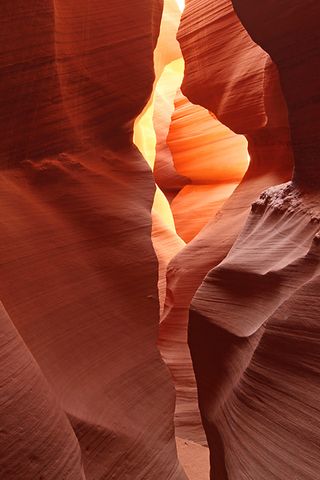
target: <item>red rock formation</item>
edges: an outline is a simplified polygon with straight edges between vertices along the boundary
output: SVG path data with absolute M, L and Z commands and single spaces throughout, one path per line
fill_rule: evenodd
M 1 456 L 0 469 L 1 479 L 34 478 L 50 479 L 65 478 L 77 480 L 85 479 L 81 463 L 81 454 L 78 442 L 67 418 L 56 400 L 50 387 L 44 378 L 38 366 L 5 311 L 1 304 L 0 321 L 1 328 L 0 341 L 0 350 L 1 354 L 0 373 L 1 412 L 0 443 Z
M 193 240 L 170 262 L 167 273 L 167 294 L 161 330 L 161 349 L 175 376 L 178 392 L 177 397 L 179 436 L 205 443 L 197 408 L 197 396 L 187 344 L 188 309 L 192 298 L 208 271 L 221 262 L 231 248 L 247 218 L 251 204 L 266 187 L 285 181 L 290 178 L 292 158 L 286 108 L 278 82 L 277 72 L 267 56 L 250 38 L 235 15 L 230 2 L 225 1 L 212 3 L 190 0 L 182 17 L 179 38 L 186 61 L 186 72 L 182 91 L 193 101 L 202 102 L 203 106 L 212 109 L 218 117 L 236 131 L 246 134 L 249 143 L 250 163 L 248 170 L 240 184 L 219 212 Z M 208 63 L 208 58 L 215 58 L 215 62 Z
M 174 101 L 178 90 L 182 83 L 184 67 L 184 63 L 182 57 L 167 65 L 158 83 L 155 94 L 153 120 L 156 137 L 156 152 L 154 168 L 154 175 L 157 184 L 161 189 L 170 203 L 184 186 L 190 182 L 190 180 L 177 172 L 172 153 L 167 141 L 172 122 L 172 115 L 175 109 Z
M 212 478 L 235 479 L 248 477 L 266 479 L 271 477 L 281 480 L 292 475 L 310 480 L 316 478 L 318 467 L 319 429 L 310 427 L 310 418 L 317 413 L 317 400 L 320 390 L 314 376 L 319 374 L 318 355 L 315 346 L 320 336 L 316 321 L 319 304 L 316 293 L 319 286 L 320 269 L 317 236 L 319 229 L 319 209 L 313 198 L 306 196 L 297 197 L 293 187 L 289 185 L 285 187 L 275 187 L 262 195 L 261 200 L 257 202 L 242 233 L 225 259 L 209 273 L 192 301 L 189 338 L 199 391 L 199 399 L 212 457 Z
M 283 2 L 267 1 L 262 5 L 246 0 L 233 0 L 238 12 L 253 38 L 269 51 L 279 68 L 281 83 L 288 106 L 295 161 L 294 182 L 270 188 L 256 202 L 244 228 L 227 256 L 209 272 L 193 299 L 190 314 L 189 341 L 197 379 L 202 417 L 211 451 L 212 478 L 234 480 L 251 478 L 284 480 L 295 476 L 308 480 L 317 478 L 319 466 L 317 456 L 320 432 L 313 420 L 318 414 L 319 382 L 315 379 L 319 375 L 318 354 L 315 346 L 320 335 L 315 321 L 320 310 L 316 292 L 319 288 L 319 195 L 314 187 L 318 183 L 314 157 L 317 147 L 314 122 L 309 135 L 303 118 L 311 108 L 307 124 L 315 119 L 315 111 L 319 108 L 311 100 L 319 89 L 319 77 L 310 72 L 319 64 L 319 37 L 314 18 L 319 18 L 320 8 L 315 2 Z M 259 125 L 259 110 L 248 118 L 247 129 L 250 150 L 255 154 L 258 140 L 259 154 L 252 178 L 261 174 L 268 150 L 278 154 L 277 163 L 272 166 L 274 179 L 281 179 L 279 159 L 283 163 L 283 177 L 291 156 L 287 153 L 288 132 L 277 113 L 274 89 L 264 99 L 264 111 L 270 119 L 263 130 Z M 209 76 L 208 72 L 196 75 L 195 60 L 201 58 L 197 45 L 203 45 L 190 36 L 187 40 L 190 63 L 188 88 L 196 91 L 198 84 Z M 232 114 L 234 110 L 229 81 L 225 91 L 230 98 L 216 102 L 219 116 L 233 123 Z M 259 91 L 252 83 L 248 89 L 259 101 Z M 219 29 L 233 14 L 229 9 L 229 15 L 218 22 Z M 253 131 L 248 126 L 252 125 L 256 115 L 258 128 Z M 221 1 L 221 8 L 215 12 L 220 15 L 227 3 Z M 260 106 L 258 102 L 247 105 L 251 113 L 254 106 Z M 303 78 L 306 93 L 300 93 Z M 217 20 L 217 16 L 208 14 L 206 18 Z M 196 34 L 205 36 L 203 30 L 197 29 Z M 192 41 L 195 45 L 193 52 L 190 45 Z M 220 72 L 218 82 L 224 79 Z M 226 112 L 220 109 L 227 105 Z M 264 81 L 264 92 L 268 85 Z
M 173 100 L 178 85 L 164 77 L 181 54 L 174 39 L 179 13 L 173 0 L 167 0 L 157 51 L 162 1 L 46 0 L 42 2 L 14 0 L 4 6 L 0 62 L 2 103 L 0 121 L 3 138 L 0 148 L 1 223 L 0 346 L 0 477 L 6 480 L 155 480 L 186 480 L 186 476 L 178 461 L 173 429 L 174 389 L 156 343 L 171 370 L 177 393 L 176 417 L 178 453 L 191 480 L 206 480 L 208 449 L 185 440 L 206 443 L 197 404 L 196 375 L 202 420 L 209 445 L 213 480 L 288 480 L 316 480 L 319 468 L 319 329 L 318 325 L 320 273 L 319 252 L 318 136 L 320 39 L 318 25 L 320 7 L 317 1 L 233 0 L 240 22 L 229 0 L 188 0 L 178 36 L 186 62 L 182 93 L 199 106 L 191 105 L 179 92 L 173 113 Z M 133 143 L 133 123 L 147 117 L 139 144 L 152 167 L 157 152 L 155 177 L 170 201 L 178 229 L 188 245 L 176 235 L 167 199 L 159 191 L 154 202 L 155 184 L 149 167 Z M 224 190 L 227 182 L 231 191 L 243 175 L 233 144 L 236 138 L 230 130 L 246 136 L 251 160 L 247 172 L 230 197 Z M 291 133 L 295 163 L 294 181 L 276 186 L 290 179 L 292 164 Z M 191 300 L 189 337 L 195 377 L 187 344 L 188 314 Z M 166 285 L 167 291 L 158 337 L 159 315 Z M 170 228 L 164 220 L 163 212 L 167 212 Z M 222 183 L 223 194 L 215 206 Z M 222 124 L 202 109 L 208 109 Z
M 154 56 L 155 79 L 152 94 L 146 106 L 134 123 L 134 142 L 153 170 L 154 168 L 156 153 L 161 147 L 164 152 L 162 159 L 167 164 L 168 149 L 163 148 L 166 136 L 166 131 L 170 123 L 170 107 L 169 113 L 165 110 L 160 116 L 160 120 L 156 118 L 159 111 L 155 109 L 156 98 L 160 96 L 168 102 L 169 98 L 165 93 L 163 97 L 163 89 L 166 84 L 168 71 L 171 81 L 173 77 L 170 73 L 170 67 L 176 64 L 180 65 L 181 53 L 179 45 L 176 39 L 176 35 L 181 15 L 175 0 L 165 0 L 159 36 Z M 152 240 L 159 264 L 158 275 L 159 279 L 158 283 L 160 307 L 162 313 L 165 297 L 166 285 L 166 270 L 168 262 L 182 247 L 184 243 L 176 233 L 174 222 L 170 206 L 163 192 L 157 186 L 152 211 Z M 182 68 L 180 73 L 176 75 L 171 85 L 174 92 L 182 82 Z
M 205 109 L 188 101 L 179 91 L 175 100 L 175 107 L 167 139 L 167 143 L 172 153 L 173 160 L 176 171 L 183 177 L 189 179 L 189 184 L 183 186 L 173 199 L 171 205 L 177 231 L 184 241 L 189 242 L 215 215 L 240 182 L 248 166 L 247 142 L 243 136 L 236 135 L 221 123 Z
M 295 160 L 295 181 L 302 185 L 305 183 L 307 188 L 314 184 L 319 185 L 314 172 L 318 172 L 319 134 L 318 118 L 319 114 L 319 90 L 320 86 L 319 63 L 319 54 L 320 36 L 318 27 L 320 10 L 319 2 L 308 0 L 302 3 L 298 0 L 285 1 L 279 6 L 275 0 L 267 0 L 260 9 L 253 0 L 235 0 L 233 3 L 240 18 L 254 40 L 268 52 L 278 67 L 280 75 L 281 84 L 288 107 L 290 124 Z
M 185 469 L 187 475 L 190 480 L 209 480 L 209 449 L 192 442 L 178 438 L 177 439 L 177 446 L 179 458 Z
M 212 478 L 227 479 L 258 478 L 264 480 L 273 478 L 282 480 L 291 477 L 311 480 L 317 478 L 319 466 L 318 454 L 320 433 L 317 419 L 319 414 L 317 399 L 319 395 L 319 329 L 318 324 L 319 306 L 319 275 L 300 289 L 271 316 L 265 326 L 249 337 L 238 337 L 198 316 L 194 316 L 190 326 L 190 336 L 199 387 L 200 398 L 203 408 L 205 423 L 210 438 L 212 457 Z M 203 374 L 209 363 L 212 367 L 210 381 Z
M 132 124 L 150 96 L 153 79 L 153 51 L 159 30 L 161 1 L 146 1 L 118 2 L 55 0 L 21 2 L 17 0 L 6 4 L 1 46 L 2 107 L 1 128 L 4 140 L 1 145 L 1 276 L 0 297 L 24 344 L 11 326 L 5 327 L 17 345 L 14 352 L 5 345 L 1 352 L 10 371 L 4 372 L 10 382 L 4 391 L 6 409 L 1 408 L 1 424 L 10 430 L 1 439 L 0 476 L 6 480 L 63 479 L 186 479 L 177 460 L 173 431 L 174 391 L 156 346 L 159 309 L 157 286 L 157 262 L 151 242 L 151 209 L 155 186 L 149 167 L 132 143 Z M 78 446 L 66 417 L 55 404 L 54 395 L 69 419 L 79 442 Z M 8 471 L 8 452 L 15 460 Z M 28 391 L 27 381 L 33 382 L 34 388 Z M 17 377 L 23 382 L 17 392 Z M 29 349 L 43 374 L 30 357 Z M 21 418 L 21 407 L 26 409 L 25 417 Z
M 265 125 L 267 120 L 264 105 L 264 69 L 269 56 L 252 41 L 234 13 L 231 0 L 219 0 L 215 3 L 204 0 L 187 0 L 185 9 L 183 13 L 178 35 L 179 40 L 185 62 L 185 74 L 182 87 L 182 91 L 193 103 L 201 105 L 215 114 L 220 121 L 237 133 L 244 133 L 261 128 Z

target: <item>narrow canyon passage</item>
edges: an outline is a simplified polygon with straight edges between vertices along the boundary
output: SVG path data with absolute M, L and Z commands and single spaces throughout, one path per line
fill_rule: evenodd
M 1 131 L 0 160 L 0 269 L 0 480 L 288 480 L 316 480 L 319 474 L 320 428 L 320 344 L 319 179 L 320 3 L 316 0 L 265 0 L 262 4 L 253 0 L 48 0 L 11 1 L 3 6 L 0 52 Z
M 245 223 L 252 204 L 267 187 L 287 182 L 292 175 L 293 153 L 287 108 L 280 84 L 277 68 L 267 53 L 253 42 L 241 24 L 230 2 L 218 2 L 214 5 L 189 1 L 181 23 L 178 36 L 186 64 L 182 90 L 195 104 L 190 103 L 178 87 L 178 65 L 171 69 L 171 84 L 175 94 L 167 137 L 158 131 L 159 140 L 156 144 L 154 170 L 156 181 L 168 198 L 173 216 L 175 231 L 172 235 L 172 218 L 170 226 L 172 246 L 174 233 L 185 241 L 187 245 L 168 248 L 159 238 L 158 257 L 170 263 L 160 271 L 160 279 L 165 269 L 167 287 L 163 313 L 160 319 L 159 348 L 175 380 L 176 396 L 175 434 L 203 445 L 210 444 L 213 478 L 236 478 L 245 474 L 237 460 L 239 456 L 239 435 L 229 434 L 230 422 L 246 422 L 247 426 L 262 432 L 263 422 L 258 430 L 256 415 L 257 406 L 252 398 L 251 421 L 247 419 L 240 403 L 237 416 L 228 409 L 239 383 L 243 381 L 268 333 L 260 330 L 267 320 L 299 288 L 317 276 L 317 253 L 309 244 L 318 231 L 317 212 L 317 199 L 290 185 L 271 190 L 256 203 L 241 238 L 227 254 Z M 295 436 L 293 425 L 287 434 L 276 428 L 276 412 L 265 435 L 270 443 L 270 457 L 279 464 L 273 471 L 266 465 L 256 467 L 253 457 L 247 461 L 252 464 L 252 478 L 280 478 L 298 469 L 302 478 L 309 478 L 303 471 L 304 465 L 315 472 L 317 461 L 291 467 L 295 455 L 306 439 L 296 440 L 291 453 L 283 454 L 285 466 L 281 465 L 281 453 L 275 454 L 273 442 L 282 435 L 289 444 Z M 188 314 L 193 297 L 189 338 L 200 393 L 200 407 L 207 437 L 200 422 L 197 393 L 187 341 Z M 157 95 L 167 96 L 163 102 L 155 103 L 153 118 L 155 129 L 164 104 L 168 105 L 174 96 L 168 87 Z M 233 360 L 229 353 L 237 336 L 251 338 L 247 347 L 243 346 Z M 234 340 L 221 337 L 219 330 L 208 330 L 203 318 L 236 336 Z M 250 163 L 247 169 L 246 142 L 215 119 L 216 115 L 228 126 L 247 137 Z M 259 440 L 251 435 L 245 436 L 247 443 L 260 452 L 254 442 Z M 265 377 L 265 395 L 269 395 L 269 382 L 274 380 L 270 371 L 270 378 Z M 308 377 L 308 371 L 295 372 L 296 380 Z M 252 384 L 246 395 L 254 395 L 260 384 Z M 193 28 L 195 17 L 201 19 L 202 29 Z M 217 357 L 214 352 L 217 342 L 224 345 Z M 255 217 L 262 215 L 266 219 L 255 226 Z M 284 211 L 279 220 L 272 210 Z M 275 391 L 273 400 L 268 401 L 270 408 L 278 398 Z M 161 255 L 161 249 L 169 251 L 168 259 Z M 252 318 L 253 326 L 246 329 L 245 323 Z M 295 393 L 297 406 L 300 402 L 298 389 Z M 215 58 L 215 63 L 208 65 L 209 57 Z M 292 426 L 294 421 L 288 414 L 287 421 Z M 312 355 L 310 362 L 315 365 L 316 356 Z M 211 109 L 211 114 L 196 103 Z M 256 257 L 259 262 L 251 272 Z M 229 379 L 229 369 L 235 369 Z M 309 445 L 310 451 L 315 453 L 314 447 Z M 310 333 L 315 338 L 314 326 Z M 305 428 L 302 418 L 300 428 Z M 219 269 L 210 271 L 217 264 Z M 222 35 L 222 25 L 226 33 Z

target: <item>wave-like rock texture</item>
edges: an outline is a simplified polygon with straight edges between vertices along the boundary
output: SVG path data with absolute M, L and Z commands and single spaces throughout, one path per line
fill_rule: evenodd
M 248 169 L 239 185 L 217 213 L 191 242 L 187 244 L 169 264 L 167 272 L 167 295 L 160 328 L 161 350 L 175 376 L 178 409 L 176 421 L 180 435 L 200 443 L 206 443 L 199 416 L 197 402 L 197 391 L 187 341 L 187 333 L 190 302 L 207 273 L 222 261 L 229 251 L 246 221 L 251 205 L 265 188 L 290 180 L 292 168 L 292 153 L 286 106 L 280 88 L 277 70 L 265 52 L 252 41 L 235 14 L 230 2 L 223 0 L 219 2 L 202 2 L 188 0 L 182 18 L 178 36 L 186 61 L 186 71 L 182 90 L 192 101 L 202 103 L 204 107 L 211 109 L 231 128 L 246 135 L 251 159 Z M 208 58 L 215 58 L 219 62 L 208 62 Z M 214 95 L 218 88 L 221 95 Z M 238 110 L 241 105 L 241 116 Z
M 132 142 L 133 121 L 147 102 L 154 78 L 153 53 L 159 31 L 161 8 L 160 1 L 128 1 L 56 0 L 22 2 L 15 0 L 4 5 L 1 50 L 1 124 L 2 137 L 0 157 L 1 169 L 1 276 L 0 297 L 11 319 L 1 316 L 1 394 L 0 477 L 6 480 L 117 479 L 160 479 L 181 480 L 186 478 L 177 460 L 173 427 L 174 393 L 169 374 L 156 347 L 159 312 L 157 284 L 158 264 L 151 242 L 151 210 L 155 187 L 150 169 Z
M 78 442 L 69 422 L 63 413 L 40 369 L 1 304 L 0 309 L 0 323 L 1 327 L 0 340 L 1 363 L 0 368 L 1 417 L 0 437 L 1 459 L 0 466 L 1 478 L 6 479 L 26 478 L 59 479 L 64 478 L 78 480 L 85 479 L 81 463 L 81 454 Z
M 159 80 L 155 94 L 155 103 L 153 117 L 153 121 L 156 137 L 156 152 L 154 168 L 154 174 L 156 182 L 159 187 L 164 193 L 169 202 L 177 195 L 184 185 L 190 183 L 190 179 L 177 172 L 172 153 L 167 141 L 170 128 L 175 107 L 175 98 L 183 80 L 184 63 L 182 57 L 172 62 L 166 66 L 160 79 Z
M 310 188 L 312 186 L 319 188 L 319 117 L 320 101 L 319 97 L 320 81 L 319 69 L 320 55 L 320 34 L 318 26 L 320 11 L 320 3 L 314 0 L 307 0 L 303 3 L 298 0 L 283 0 L 280 5 L 274 0 L 267 0 L 260 9 L 253 0 L 234 0 L 233 3 L 240 18 L 254 40 L 268 52 L 278 67 L 283 91 L 288 107 L 293 147 L 295 158 L 295 181 Z
M 292 477 L 310 480 L 317 477 L 319 466 L 318 453 L 320 444 L 319 413 L 318 399 L 320 394 L 319 373 L 319 351 L 317 347 L 320 333 L 318 324 L 320 267 L 319 256 L 319 199 L 303 194 L 297 197 L 296 187 L 290 183 L 268 190 L 256 203 L 245 227 L 227 257 L 209 273 L 192 301 L 189 330 L 189 340 L 198 386 L 201 411 L 211 453 L 212 478 L 229 480 L 251 478 L 283 480 Z
M 169 158 L 166 143 L 166 132 L 170 124 L 170 96 L 167 86 L 169 77 L 171 90 L 176 91 L 182 80 L 183 70 L 183 63 L 181 57 L 181 51 L 176 36 L 181 14 L 175 0 L 165 0 L 159 35 L 154 55 L 155 78 L 151 96 L 146 106 L 134 123 L 134 142 L 154 171 L 156 157 L 159 151 L 162 152 L 161 158 L 167 165 Z M 152 240 L 159 264 L 158 281 L 160 312 L 162 312 L 165 299 L 166 283 L 166 269 L 170 260 L 184 246 L 184 242 L 176 233 L 173 216 L 167 199 L 163 191 L 157 186 L 152 211 Z M 163 102 L 159 105 L 156 101 L 159 97 Z
M 174 39 L 180 15 L 174 0 L 166 0 L 161 29 L 162 0 L 46 0 L 12 1 L 3 7 L 2 38 L 0 49 L 1 98 L 0 195 L 0 269 L 0 478 L 6 480 L 187 480 L 178 460 L 173 421 L 176 400 L 172 380 L 157 347 L 170 368 L 177 394 L 175 418 L 179 454 L 191 478 L 205 479 L 209 450 L 186 439 L 210 446 L 211 478 L 215 480 L 316 480 L 319 469 L 319 299 L 320 277 L 319 141 L 320 37 L 318 26 L 320 4 L 314 0 L 232 0 L 187 0 L 178 35 L 186 66 L 182 88 L 173 104 L 181 75 L 180 48 Z M 243 169 L 244 143 L 234 133 L 246 135 L 251 162 L 238 187 Z M 165 193 L 157 192 L 151 170 L 155 160 L 155 177 Z M 170 201 L 179 233 L 189 244 L 178 238 L 168 200 Z M 135 123 L 135 140 L 150 165 L 132 143 Z M 217 199 L 219 187 L 233 185 Z M 206 186 L 202 205 L 198 189 Z
M 205 0 L 187 0 L 179 28 L 178 37 L 185 62 L 185 74 L 182 87 L 182 91 L 193 103 L 201 105 L 214 113 L 220 121 L 237 133 L 243 133 L 260 128 L 266 124 L 266 113 L 264 107 L 264 89 L 265 65 L 268 60 L 268 55 L 252 41 L 233 10 L 231 0 L 219 0 L 215 2 L 209 2 Z
M 241 180 L 248 166 L 247 142 L 243 136 L 237 135 L 218 121 L 214 116 L 201 106 L 192 104 L 179 90 L 175 100 L 175 109 L 173 113 L 167 139 L 167 144 L 171 151 L 176 171 L 182 176 L 189 179 L 189 183 L 182 188 L 172 200 L 171 207 L 177 232 L 185 242 L 191 241 L 214 216 L 235 189 Z
M 190 326 L 193 349 L 196 356 L 195 367 L 197 371 L 200 390 L 204 387 L 205 380 L 203 373 L 208 362 L 213 366 L 212 377 L 215 385 L 208 396 L 210 386 L 206 385 L 206 393 L 202 400 L 203 407 L 207 410 L 206 416 L 211 440 L 214 478 L 224 479 L 257 478 L 264 480 L 294 478 L 311 480 L 318 477 L 319 463 L 319 431 L 317 399 L 319 395 L 319 329 L 318 325 L 319 303 L 319 276 L 299 290 L 268 319 L 268 323 L 253 335 L 247 338 L 237 337 L 199 317 Z M 217 392 L 228 400 L 219 404 Z M 223 382 L 221 372 L 222 368 L 225 377 Z
M 190 185 L 180 187 L 180 191 L 172 198 L 171 205 L 177 231 L 185 240 L 191 240 L 216 213 L 239 183 L 248 164 L 247 143 L 244 137 L 236 135 L 218 121 L 203 108 L 190 103 L 179 91 L 176 98 L 176 104 L 167 138 L 167 144 L 172 154 L 173 171 L 189 179 Z M 187 262 L 183 262 L 183 272 L 173 279 L 167 271 L 168 286 L 164 311 L 161 317 L 159 336 L 159 348 L 173 375 L 177 394 L 176 405 L 176 427 L 178 436 L 206 444 L 197 405 L 195 385 L 190 356 L 187 346 L 187 310 L 193 294 L 197 290 L 193 286 L 197 280 L 193 271 L 190 280 L 184 274 L 193 260 L 189 257 Z M 181 286 L 172 283 L 182 275 L 183 288 L 175 299 L 171 299 L 171 291 Z M 170 264 L 178 262 L 182 255 L 185 261 L 184 251 L 187 247 L 183 247 Z M 203 250 L 199 248 L 193 261 L 198 265 Z M 191 294 L 186 302 L 186 290 Z M 180 304 L 184 305 L 183 312 L 179 311 Z M 200 281 L 208 270 L 207 265 Z M 156 160 L 156 164 L 161 162 L 162 158 Z M 175 303 L 172 309 L 171 300 Z
M 317 2 L 285 2 L 266 1 L 261 5 L 254 1 L 234 0 L 237 11 L 252 37 L 269 52 L 278 67 L 281 85 L 288 107 L 290 131 L 286 119 L 286 110 L 272 64 L 265 59 L 263 77 L 259 67 L 264 54 L 248 37 L 232 9 L 231 1 L 200 2 L 190 0 L 182 23 L 180 38 L 187 65 L 184 92 L 210 108 L 232 128 L 247 135 L 252 161 L 252 173 L 240 186 L 247 201 L 250 197 L 250 190 L 245 188 L 245 181 L 251 179 L 255 195 L 259 182 L 271 185 L 288 176 L 292 157 L 290 135 L 292 140 L 295 164 L 294 181 L 266 190 L 254 204 L 246 224 L 233 246 L 219 238 L 223 256 L 213 255 L 212 267 L 193 298 L 190 311 L 189 342 L 197 380 L 201 413 L 211 453 L 211 478 L 222 480 L 299 478 L 309 480 L 318 477 L 319 463 L 317 455 L 320 436 L 318 425 L 319 413 L 318 400 L 320 393 L 317 343 L 319 339 L 317 320 L 319 313 L 319 195 L 316 188 L 318 178 L 314 152 L 319 151 L 314 133 L 317 127 L 313 124 L 308 137 L 307 127 L 315 118 L 315 111 L 319 111 L 316 91 L 319 91 L 319 77 L 314 72 L 319 66 L 319 35 L 314 18 L 319 18 L 320 8 Z M 245 72 L 237 76 L 234 58 L 237 43 Z M 199 22 L 194 34 L 187 35 L 187 24 L 194 15 L 198 15 Z M 205 67 L 204 63 L 216 50 L 218 61 Z M 206 100 L 203 85 L 211 85 L 213 94 Z M 224 77 L 223 67 L 227 52 L 232 56 Z M 245 220 L 246 214 L 233 230 L 238 233 Z M 237 105 L 235 85 L 243 96 Z M 213 90 L 215 80 L 221 91 Z M 243 213 L 248 211 L 248 205 L 243 204 Z M 222 39 L 222 27 L 225 32 L 225 44 Z M 246 43 L 248 47 L 245 57 L 243 48 Z

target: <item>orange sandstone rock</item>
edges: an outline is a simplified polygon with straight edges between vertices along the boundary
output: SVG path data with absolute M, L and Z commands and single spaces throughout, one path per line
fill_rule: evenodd
M 173 426 L 174 392 L 170 377 L 156 346 L 159 319 L 158 264 L 151 241 L 151 210 L 155 188 L 150 169 L 132 142 L 133 121 L 144 107 L 151 93 L 154 78 L 153 53 L 160 26 L 161 2 L 157 1 L 124 1 L 36 1 L 28 2 L 13 1 L 6 5 L 1 47 L 1 96 L 3 101 L 0 120 L 3 137 L 0 154 L 1 174 L 1 276 L 0 297 L 13 323 L 23 340 L 17 340 L 18 351 L 2 350 L 7 365 L 16 354 L 21 384 L 20 390 L 8 385 L 10 411 L 1 409 L 2 422 L 13 428 L 5 438 L 16 438 L 15 428 L 20 428 L 21 443 L 12 442 L 10 453 L 14 458 L 12 480 L 43 478 L 55 480 L 83 478 L 98 480 L 116 478 L 181 480 L 186 478 L 177 460 Z M 7 471 L 8 459 L 0 455 L 0 471 Z M 38 463 L 33 470 L 20 452 L 22 447 L 32 464 Z M 28 391 L 27 381 L 35 381 L 34 391 Z M 19 427 L 22 404 L 27 411 Z M 20 373 L 19 361 L 26 365 L 26 371 Z M 53 390 L 47 389 L 43 376 Z M 18 395 L 22 396 L 23 403 L 19 406 Z M 54 397 L 60 406 L 54 407 Z
M 186 63 L 183 91 L 191 100 L 211 110 L 224 123 L 235 131 L 246 135 L 251 159 L 248 169 L 242 181 L 216 215 L 186 247 L 169 264 L 167 274 L 167 294 L 160 332 L 161 347 L 179 386 L 177 400 L 180 407 L 180 425 L 183 430 L 180 436 L 190 438 L 198 442 L 205 443 L 197 407 L 197 394 L 187 342 L 188 311 L 192 298 L 208 272 L 221 262 L 231 248 L 246 220 L 252 203 L 266 187 L 289 180 L 292 168 L 292 153 L 286 106 L 280 89 L 277 71 L 265 52 L 252 41 L 240 22 L 232 8 L 231 2 L 225 1 L 211 3 L 188 0 L 178 35 Z
M 169 147 L 172 153 L 174 165 L 177 172 L 184 177 L 189 179 L 189 184 L 184 186 L 173 199 L 171 205 L 177 231 L 186 242 L 191 241 L 214 216 L 239 183 L 247 169 L 248 161 L 247 143 L 244 137 L 236 135 L 221 123 L 205 109 L 197 105 L 191 104 L 179 91 L 175 101 L 175 110 L 173 114 L 167 141 Z
M 318 42 L 318 32 L 313 22 L 320 9 L 314 1 L 302 6 L 301 2 L 265 2 L 261 10 L 255 1 L 234 0 L 234 4 L 250 34 L 269 52 L 279 68 L 280 80 L 288 107 L 290 131 L 286 119 L 286 112 L 274 69 L 269 61 L 265 64 L 263 84 L 258 70 L 259 58 L 253 68 L 258 80 L 255 86 L 248 82 L 256 76 L 239 71 L 238 79 L 239 91 L 243 93 L 247 81 L 249 94 L 256 96 L 256 102 L 248 104 L 248 115 L 241 127 L 248 138 L 252 164 L 236 192 L 248 201 L 259 186 L 279 183 L 289 174 L 291 161 L 290 140 L 291 134 L 295 164 L 294 181 L 267 189 L 255 203 L 246 223 L 234 244 L 226 242 L 224 251 L 222 239 L 228 239 L 224 231 L 220 237 L 220 258 L 216 258 L 192 301 L 190 314 L 189 341 L 198 385 L 200 409 L 211 453 L 211 479 L 234 480 L 252 478 L 281 480 L 293 476 L 310 480 L 316 477 L 318 468 L 317 452 L 320 435 L 316 424 L 311 426 L 310 419 L 318 416 L 317 401 L 320 389 L 314 375 L 319 375 L 316 347 L 319 335 L 316 319 L 319 311 L 316 291 L 319 287 L 319 194 L 317 190 L 317 169 L 310 153 L 316 145 L 313 126 L 308 137 L 303 114 L 298 118 L 297 111 L 308 112 L 308 102 L 318 85 L 312 72 L 308 75 L 308 68 L 316 68 L 319 60 L 314 47 Z M 204 102 L 205 98 L 199 87 L 211 73 L 210 65 L 204 73 L 198 68 L 198 77 L 195 67 L 197 59 L 206 59 L 206 52 L 201 57 L 200 48 L 206 48 L 200 39 L 191 46 L 192 35 L 188 35 L 184 48 L 190 62 L 188 88 Z M 222 96 L 207 102 L 217 106 L 219 118 L 236 125 L 238 119 L 232 114 L 240 109 L 233 102 L 230 81 L 237 79 L 236 68 L 233 63 L 234 76 L 225 78 L 221 63 L 217 81 L 227 85 Z M 220 2 L 207 12 L 207 29 L 195 29 L 195 35 L 210 36 L 216 27 L 229 24 L 235 30 L 237 20 L 229 4 L 227 16 L 227 2 Z M 225 221 L 219 217 L 217 223 L 225 228 L 238 218 L 226 209 L 237 198 L 234 194 L 225 205 Z M 305 78 L 308 94 L 299 94 L 293 99 L 292 93 L 301 87 L 301 78 Z M 189 16 L 184 17 L 187 23 L 196 2 L 189 1 Z M 310 109 L 309 123 L 317 107 L 317 100 Z M 302 39 L 302 32 L 306 32 L 300 45 L 296 38 Z M 239 202 L 238 207 L 245 208 L 245 202 Z M 298 27 L 298 37 L 292 33 Z M 241 24 L 237 31 L 244 33 Z M 229 48 L 226 40 L 224 53 Z

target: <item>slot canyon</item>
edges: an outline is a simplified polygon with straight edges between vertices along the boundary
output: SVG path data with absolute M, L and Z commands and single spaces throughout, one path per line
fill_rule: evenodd
M 1 7 L 0 82 L 1 101 L 0 200 L 0 480 L 320 480 L 320 324 L 320 219 L 320 0 L 3 0 Z

